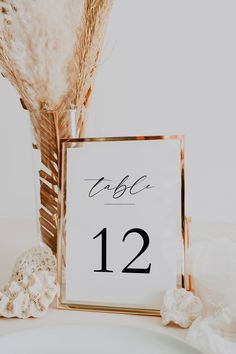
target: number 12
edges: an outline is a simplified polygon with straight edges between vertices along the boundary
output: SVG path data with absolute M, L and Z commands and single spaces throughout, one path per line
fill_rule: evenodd
M 141 236 L 143 240 L 143 245 L 140 251 L 122 271 L 124 273 L 138 273 L 149 274 L 151 269 L 151 262 L 147 268 L 138 268 L 130 267 L 132 263 L 145 252 L 148 247 L 150 242 L 148 234 L 142 229 L 138 228 L 133 228 L 126 232 L 124 236 L 122 241 L 124 242 L 129 234 L 134 233 L 135 233 Z M 114 271 L 107 269 L 107 228 L 103 228 L 102 231 L 97 234 L 93 239 L 97 239 L 100 235 L 102 239 L 101 244 L 101 269 L 97 270 L 94 270 L 94 272 L 105 272 L 109 273 Z

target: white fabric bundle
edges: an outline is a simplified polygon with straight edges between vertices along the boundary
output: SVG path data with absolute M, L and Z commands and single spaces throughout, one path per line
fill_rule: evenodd
M 190 256 L 191 268 L 190 270 L 193 277 L 193 285 L 196 295 L 202 300 L 204 307 L 203 315 L 195 321 L 188 332 L 187 341 L 192 345 L 199 349 L 204 353 L 209 354 L 236 354 L 236 242 L 226 238 L 219 238 L 205 241 L 197 244 L 192 247 Z

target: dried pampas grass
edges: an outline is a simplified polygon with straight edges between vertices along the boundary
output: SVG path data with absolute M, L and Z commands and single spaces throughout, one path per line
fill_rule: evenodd
M 3 14 L 1 17 L 0 63 L 4 70 L 3 74 L 7 77 L 16 88 L 28 109 L 33 110 L 46 109 L 55 110 L 60 106 L 70 90 L 68 78 L 68 64 L 73 56 L 79 23 L 78 19 L 81 16 L 81 1 L 62 0 L 58 1 L 52 0 L 41 0 L 33 1 L 25 0 L 15 1 L 14 5 L 9 1 L 0 2 Z M 77 20 L 73 13 L 77 13 L 78 17 Z
M 37 110 L 41 109 L 52 110 L 60 109 L 66 102 L 67 106 L 81 107 L 91 91 L 91 88 L 96 72 L 108 17 L 113 3 L 113 0 L 36 0 L 32 1 L 26 0 L 15 0 L 13 4 L 12 0 L 1 0 L 0 5 L 1 9 L 0 16 L 0 66 L 3 70 L 3 75 L 8 78 L 18 91 L 26 106 L 30 110 Z
M 40 150 L 42 167 L 39 172 L 41 209 L 40 210 L 40 223 L 42 239 L 56 253 L 56 245 L 58 210 L 58 186 L 59 180 L 60 138 L 78 137 L 84 134 L 85 117 L 99 60 L 107 22 L 112 5 L 114 0 L 13 0 L 0 0 L 0 65 L 3 74 L 17 90 L 25 108 L 29 110 L 35 139 L 34 147 Z M 72 130 L 71 118 L 68 109 L 75 108 L 75 117 L 74 121 L 76 129 Z

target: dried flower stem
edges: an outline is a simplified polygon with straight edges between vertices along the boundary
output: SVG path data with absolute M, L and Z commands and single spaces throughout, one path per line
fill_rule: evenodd
M 32 1 L 24 0 L 0 0 L 0 66 L 5 77 L 16 87 L 25 108 L 29 110 L 35 139 L 34 148 L 40 149 L 42 169 L 39 171 L 41 208 L 39 216 L 42 239 L 56 254 L 57 236 L 58 206 L 58 193 L 60 149 L 59 139 L 63 138 L 83 136 L 84 135 L 86 111 L 90 102 L 91 94 L 102 47 L 107 20 L 114 0 L 62 0 L 58 1 L 52 0 L 36 0 Z M 76 107 L 75 123 L 77 130 L 72 132 L 71 118 L 68 112 L 68 107 Z

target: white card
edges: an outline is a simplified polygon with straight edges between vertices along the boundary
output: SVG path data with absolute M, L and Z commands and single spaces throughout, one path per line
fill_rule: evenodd
M 183 259 L 183 177 L 183 137 L 151 137 L 141 140 L 134 138 L 107 140 L 86 139 L 81 143 L 64 142 L 63 174 L 65 179 L 62 194 L 62 204 L 66 205 L 66 214 L 62 218 L 65 252 L 64 289 L 62 302 L 87 306 L 102 306 L 155 310 L 160 309 L 164 292 L 177 286 L 177 279 Z

